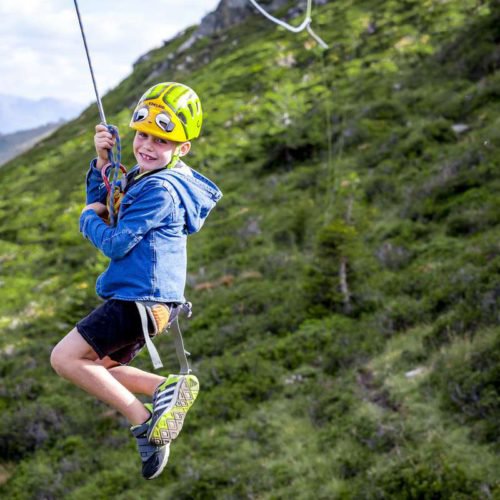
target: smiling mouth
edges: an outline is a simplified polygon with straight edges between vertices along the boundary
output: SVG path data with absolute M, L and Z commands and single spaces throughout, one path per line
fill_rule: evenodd
M 140 152 L 139 155 L 140 153 L 141 158 L 147 161 L 152 161 L 157 159 L 146 154 Z

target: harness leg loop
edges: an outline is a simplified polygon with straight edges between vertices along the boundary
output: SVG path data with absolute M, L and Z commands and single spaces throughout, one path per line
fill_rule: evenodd
M 154 307 L 158 307 L 165 308 L 165 305 L 152 302 L 145 302 L 135 301 L 140 315 L 142 328 L 146 346 L 148 350 L 154 369 L 158 369 L 163 367 L 159 354 L 150 336 L 148 325 L 148 315 L 154 326 L 153 336 L 166 330 L 167 328 L 172 327 L 172 332 L 176 353 L 180 366 L 180 375 L 190 375 L 191 371 L 187 357 L 191 354 L 185 350 L 183 339 L 179 324 L 178 317 L 180 312 L 184 312 L 189 318 L 192 313 L 192 304 L 189 302 L 176 306 L 166 316 L 163 316 L 163 321 L 159 322 L 159 318 L 158 311 L 153 310 Z

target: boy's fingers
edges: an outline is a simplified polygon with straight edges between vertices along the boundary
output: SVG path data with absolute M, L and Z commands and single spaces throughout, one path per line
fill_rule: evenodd
M 99 131 L 96 135 L 96 137 L 101 138 L 107 138 L 111 140 L 113 138 L 112 134 L 107 131 Z
M 105 137 L 100 137 L 102 138 L 97 138 L 97 142 L 101 143 L 114 144 L 115 141 L 111 138 Z
M 104 145 L 108 147 L 113 147 L 115 143 L 115 142 L 112 138 L 102 137 L 96 137 L 95 144 L 98 146 Z

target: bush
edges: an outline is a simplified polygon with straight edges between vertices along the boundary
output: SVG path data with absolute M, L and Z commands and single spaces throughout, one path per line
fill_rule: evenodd
M 500 328 L 478 332 L 472 341 L 465 339 L 458 342 L 451 349 L 438 360 L 429 382 L 430 386 L 439 392 L 443 409 L 455 415 L 458 420 L 472 426 L 471 436 L 481 442 L 500 444 L 500 436 L 498 432 L 498 423 L 500 419 Z
M 410 457 L 395 465 L 380 476 L 376 478 L 369 498 L 387 499 L 392 498 L 398 498 L 398 500 L 412 500 L 416 499 L 427 500 L 464 500 L 481 499 L 480 484 L 470 479 L 466 471 L 461 466 L 446 462 L 446 457 L 440 455 L 428 456 L 425 460 L 417 461 Z
M 21 407 L 17 407 L 2 415 L 3 424 L 0 430 L 0 457 L 4 460 L 17 460 L 28 455 L 37 449 L 41 448 L 47 441 L 52 439 L 60 432 L 63 427 L 63 422 L 62 415 L 60 415 L 50 407 L 36 405 L 32 403 Z

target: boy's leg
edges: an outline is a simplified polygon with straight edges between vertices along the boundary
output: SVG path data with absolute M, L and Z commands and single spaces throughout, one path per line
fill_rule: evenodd
M 135 394 L 143 394 L 152 397 L 156 389 L 161 383 L 165 381 L 165 377 L 150 373 L 128 365 L 122 365 L 108 357 L 106 357 L 101 360 L 97 360 L 96 362 L 106 367 L 113 376 L 116 379 L 131 392 Z
M 82 389 L 115 408 L 127 418 L 133 426 L 141 424 L 149 419 L 150 414 L 142 402 L 135 397 L 118 379 L 114 377 L 102 363 L 97 362 L 98 356 L 89 344 L 85 341 L 75 327 L 54 348 L 51 355 L 51 364 L 55 371 L 61 376 L 69 380 Z
M 165 444 L 176 438 L 181 431 L 186 414 L 194 402 L 199 392 L 199 384 L 197 378 L 193 375 L 170 375 L 166 378 L 129 366 L 121 365 L 107 356 L 98 362 L 105 366 L 114 377 L 131 392 L 153 396 L 153 416 L 148 433 L 149 440 L 158 445 Z

